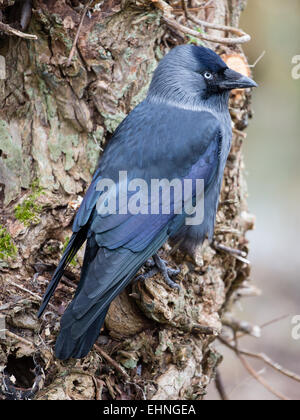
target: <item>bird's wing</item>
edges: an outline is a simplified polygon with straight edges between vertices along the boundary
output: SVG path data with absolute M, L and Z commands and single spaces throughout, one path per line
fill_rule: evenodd
M 98 245 L 113 249 L 124 247 L 136 252 L 145 248 L 158 233 L 164 225 L 168 224 L 174 215 L 133 214 L 114 214 L 107 216 L 102 216 L 94 210 L 101 194 L 97 189 L 98 182 L 105 177 L 111 179 L 118 185 L 120 171 L 126 171 L 128 175 L 128 181 L 135 179 L 144 179 L 149 187 L 152 179 L 182 180 L 190 177 L 204 180 L 206 189 L 210 185 L 218 169 L 218 155 L 221 145 L 220 125 L 217 119 L 209 112 L 197 112 L 164 105 L 152 104 L 143 102 L 127 117 L 119 127 L 110 142 L 100 162 L 100 166 L 96 173 L 78 212 L 74 222 L 73 231 L 78 232 L 92 218 L 90 230 L 95 234 Z
M 218 158 L 221 138 L 218 120 L 207 112 L 194 112 L 163 106 L 144 104 L 130 114 L 117 132 L 110 146 L 106 151 L 100 164 L 100 168 L 95 177 L 77 215 L 74 225 L 74 230 L 80 230 L 89 217 L 93 218 L 88 232 L 99 248 L 99 252 L 89 268 L 82 290 L 76 298 L 73 309 L 79 318 L 110 290 L 114 289 L 121 278 L 125 278 L 128 273 L 135 272 L 167 239 L 171 231 L 183 223 L 185 215 L 163 214 L 128 214 L 124 215 L 114 214 L 107 216 L 100 216 L 95 209 L 96 202 L 99 197 L 97 182 L 103 176 L 118 180 L 118 170 L 128 171 L 128 179 L 141 178 L 149 182 L 152 178 L 182 179 L 190 176 L 203 179 L 207 188 L 213 180 L 218 170 Z M 157 242 L 157 238 L 160 238 L 154 251 L 152 244 Z M 91 298 L 88 305 L 85 297 Z

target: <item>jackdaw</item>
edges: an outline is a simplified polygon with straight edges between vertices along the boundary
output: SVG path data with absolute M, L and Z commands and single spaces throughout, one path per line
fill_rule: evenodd
M 230 90 L 237 88 L 249 88 L 257 86 L 253 80 L 230 69 L 220 57 L 210 49 L 193 45 L 182 45 L 174 48 L 162 59 L 154 73 L 147 97 L 119 125 L 101 157 L 100 163 L 76 216 L 73 227 L 73 234 L 45 294 L 38 316 L 42 315 L 66 268 L 83 244 L 87 241 L 80 281 L 73 299 L 61 319 L 61 330 L 56 343 L 56 355 L 59 359 L 82 358 L 88 353 L 98 337 L 111 302 L 129 283 L 146 261 L 152 257 L 167 283 L 172 287 L 178 287 L 170 278 L 172 272 L 156 253 L 169 238 L 180 242 L 183 247 L 192 249 L 202 243 L 205 238 L 212 239 L 224 168 L 231 146 L 232 130 L 228 105 Z M 175 194 L 170 194 L 171 202 L 169 215 L 161 211 L 161 198 L 159 198 L 158 211 L 136 213 L 123 211 L 118 204 L 116 211 L 106 214 L 99 212 L 97 204 L 104 193 L 98 186 L 100 180 L 109 179 L 118 186 L 121 171 L 127 175 L 129 181 L 142 178 L 149 186 L 153 179 L 178 180 L 204 180 L 204 217 L 202 223 L 186 225 L 186 212 L 175 212 Z M 195 205 L 196 190 L 193 184 L 192 191 L 192 201 Z M 126 200 L 133 198 L 130 192 Z

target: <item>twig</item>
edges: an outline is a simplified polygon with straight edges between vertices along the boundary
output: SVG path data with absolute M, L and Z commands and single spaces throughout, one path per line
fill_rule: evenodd
M 11 284 L 11 285 L 16 287 L 25 292 L 30 294 L 31 295 L 35 297 L 39 300 L 41 301 L 43 300 L 40 296 L 33 292 L 14 282 L 9 280 L 6 280 L 7 283 Z
M 276 371 L 291 379 L 297 381 L 295 382 L 300 382 L 300 376 L 284 368 L 266 355 L 262 353 L 256 353 L 243 349 L 238 349 L 234 346 L 230 344 L 227 340 L 222 337 L 219 337 L 219 339 L 224 345 L 232 350 L 232 351 L 237 352 L 237 350 L 240 355 L 242 355 L 260 360 Z
M 263 329 L 284 319 L 288 318 L 290 316 L 289 314 L 277 318 L 267 322 L 267 323 L 260 325 L 260 329 Z M 249 333 L 243 332 L 244 333 L 237 334 L 237 339 L 243 338 L 244 336 L 249 335 Z M 233 341 L 233 339 L 229 340 L 232 341 Z
M 186 26 L 182 25 L 175 20 L 172 16 L 172 11 L 170 10 L 170 6 L 166 4 L 163 0 L 154 1 L 152 0 L 155 5 L 163 11 L 163 20 L 170 26 L 174 29 L 178 30 L 186 34 L 192 35 L 196 38 L 207 41 L 217 43 L 230 45 L 239 44 L 245 43 L 250 41 L 251 39 L 250 35 L 249 35 L 240 29 L 229 26 L 221 25 L 203 21 L 197 18 L 189 13 L 185 2 L 186 1 L 182 0 L 182 6 L 185 13 L 186 18 L 196 24 L 203 27 L 210 28 L 222 31 L 226 31 L 237 35 L 237 38 L 226 38 L 209 35 L 205 33 L 200 33 Z
M 273 369 L 287 377 L 298 382 L 300 382 L 300 376 L 284 368 L 276 362 L 273 361 L 273 360 L 263 353 L 254 353 L 244 350 L 243 349 L 242 354 L 249 357 L 258 359 L 262 361 Z
M 92 378 L 93 380 L 96 391 L 96 400 L 102 400 L 102 396 L 103 388 L 105 384 L 102 380 L 98 379 L 93 376 Z
M 11 302 L 9 302 L 0 306 L 0 312 L 8 309 L 12 307 L 13 306 L 17 306 L 15 305 L 24 299 L 22 297 L 18 297 L 17 299 Z M 1 320 L 1 315 L 0 318 Z
M 288 314 L 281 316 L 265 323 L 260 326 L 261 328 L 262 329 L 279 322 L 280 321 L 281 321 L 291 316 L 289 315 L 291 314 Z
M 243 365 L 244 367 L 250 374 L 252 376 L 263 386 L 271 393 L 281 400 L 287 401 L 291 400 L 276 390 L 263 379 L 252 367 L 246 360 L 242 355 L 237 352 L 237 356 Z
M 75 38 L 73 42 L 72 48 L 67 62 L 67 66 L 68 68 L 71 64 L 72 58 L 73 58 L 76 47 L 83 23 L 85 17 L 88 9 L 89 8 L 92 1 L 89 1 L 84 8 L 82 14 L 81 18 L 77 31 Z
M 212 4 L 215 0 L 210 0 L 206 2 L 204 2 L 200 4 L 196 7 L 190 7 L 186 9 L 190 12 L 198 12 L 201 10 L 211 8 L 213 7 Z M 173 9 L 173 14 L 180 14 L 185 13 L 184 9 L 179 9 L 175 8 L 177 9 Z
M 246 256 L 247 258 L 247 253 L 238 249 L 236 249 L 229 247 L 217 242 L 214 242 L 214 247 L 225 252 L 229 253 L 233 255 L 237 255 L 245 258 Z
M 243 356 L 239 348 L 238 347 L 237 335 L 235 331 L 233 333 L 234 337 L 234 341 L 235 345 L 233 346 L 231 345 L 227 342 L 228 341 L 220 336 L 218 337 L 221 342 L 226 346 L 229 344 L 229 349 L 230 348 L 234 351 L 244 367 L 250 374 L 252 376 L 271 393 L 281 400 L 289 400 L 287 397 L 280 393 L 271 386 L 262 378 L 260 374 L 256 372 Z
M 37 40 L 38 38 L 36 35 L 28 34 L 15 29 L 4 23 L 0 22 L 0 31 L 2 31 L 10 35 L 14 35 L 21 38 L 33 40 Z
M 217 334 L 215 330 L 213 328 L 206 326 L 195 324 L 197 325 L 193 325 L 191 331 L 192 329 L 192 333 L 207 335 L 215 335 Z
M 25 292 L 31 295 L 41 301 L 44 299 L 35 293 L 27 289 L 16 283 L 9 280 L 6 280 L 6 282 L 10 284 L 15 287 L 16 287 Z M 52 304 L 50 302 L 49 305 L 50 306 L 57 311 L 59 310 Z
M 250 68 L 255 68 L 256 66 L 261 60 L 265 55 L 266 53 L 266 51 L 263 51 L 259 57 L 257 59 L 252 65 L 249 65 Z
M 127 384 L 130 384 L 134 386 L 141 391 L 142 395 L 142 399 L 144 400 L 148 399 L 146 397 L 146 395 L 144 391 L 141 386 L 133 382 L 128 381 Z
M 231 248 L 219 243 L 215 242 L 214 244 L 215 248 L 227 253 L 228 253 L 234 257 L 238 260 L 248 265 L 251 265 L 251 262 L 247 259 L 244 257 L 248 255 L 244 252 L 237 249 L 235 249 Z
M 240 29 L 230 26 L 223 25 L 209 22 L 198 19 L 198 18 L 191 14 L 189 14 L 188 9 L 187 9 L 185 0 L 182 0 L 182 3 L 183 9 L 188 20 L 190 20 L 194 23 L 200 26 L 204 26 L 205 27 L 222 31 L 227 31 L 235 34 L 240 37 L 244 38 L 246 35 L 249 39 L 251 39 L 250 35 L 246 34 L 245 32 Z
M 229 395 L 229 397 L 230 399 L 233 394 L 243 386 L 247 384 L 253 379 L 252 376 L 248 376 L 248 375 L 242 379 L 230 390 Z M 260 375 L 261 375 L 265 374 L 266 370 L 265 366 L 264 368 L 260 369 L 257 373 Z
M 202 6 L 198 6 L 200 7 L 190 8 L 187 9 L 188 11 L 193 13 L 194 12 L 199 12 L 199 11 L 204 9 L 213 8 L 213 6 L 206 6 L 208 7 Z M 180 15 L 184 14 L 184 10 L 180 9 L 173 9 L 173 14 L 176 15 Z
M 222 318 L 222 324 L 232 329 L 235 333 L 240 332 L 242 332 L 247 335 L 250 335 L 256 338 L 260 338 L 261 336 L 261 329 L 258 325 L 253 325 L 245 321 L 241 321 L 234 318 L 231 314 L 227 313 L 225 313 Z
M 172 6 L 171 6 L 163 0 L 151 0 L 152 2 L 155 6 L 156 7 L 162 11 L 164 16 L 172 16 L 173 10 Z
M 98 352 L 120 373 L 127 379 L 130 379 L 130 377 L 124 369 L 114 360 L 102 349 L 97 345 L 95 344 L 94 346 L 97 351 Z
M 245 34 L 244 36 L 237 38 L 224 38 L 213 36 L 206 34 L 202 34 L 185 26 L 180 24 L 174 20 L 169 18 L 163 17 L 163 20 L 170 26 L 175 29 L 187 34 L 191 35 L 196 38 L 207 41 L 215 43 L 230 45 L 239 44 L 245 43 L 250 41 L 251 39 L 250 35 Z M 222 30 L 224 30 L 224 26 Z
M 205 2 L 200 5 L 200 7 L 205 8 L 211 7 L 212 3 L 216 0 L 209 0 Z
M 215 381 L 216 388 L 221 398 L 221 400 L 225 401 L 229 401 L 229 398 L 226 392 L 222 379 L 221 375 L 219 370 L 217 369 Z
M 102 153 L 104 150 L 98 143 L 96 138 L 94 134 L 92 134 L 92 139 L 93 137 L 94 142 L 96 145 L 99 151 L 100 150 Z
M 9 331 L 10 330 L 6 330 L 6 336 L 11 337 L 9 338 L 15 339 L 21 342 L 23 342 L 23 343 L 32 347 L 35 347 L 34 343 Z
M 77 285 L 66 277 L 67 276 L 63 276 L 62 278 L 62 282 L 66 284 L 69 287 L 75 289 L 77 288 Z

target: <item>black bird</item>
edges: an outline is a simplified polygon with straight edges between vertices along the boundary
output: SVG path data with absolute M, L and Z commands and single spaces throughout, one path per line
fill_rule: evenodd
M 38 315 L 42 315 L 66 268 L 82 245 L 87 241 L 80 281 L 73 300 L 65 311 L 61 321 L 61 330 L 56 343 L 56 355 L 59 359 L 82 358 L 89 352 L 98 336 L 111 302 L 128 284 L 144 263 L 152 256 L 170 286 L 176 286 L 169 277 L 170 271 L 156 253 L 169 238 L 181 241 L 182 246 L 190 249 L 202 243 L 206 237 L 212 239 L 223 173 L 230 148 L 232 134 L 228 103 L 230 90 L 236 88 L 248 88 L 257 86 L 254 81 L 228 68 L 224 61 L 210 49 L 191 45 L 183 45 L 172 49 L 160 62 L 155 72 L 146 99 L 136 107 L 118 127 L 101 158 L 99 166 L 74 221 L 72 237 L 49 285 Z M 128 180 L 144 179 L 149 185 L 152 179 L 181 179 L 204 180 L 204 221 L 199 225 L 185 225 L 186 213 L 175 214 L 174 205 L 176 200 L 173 193 L 170 214 L 130 214 L 98 214 L 97 205 L 102 193 L 97 187 L 98 182 L 104 178 L 119 182 L 119 171 L 127 171 Z M 192 197 L 194 201 L 196 192 L 193 186 Z

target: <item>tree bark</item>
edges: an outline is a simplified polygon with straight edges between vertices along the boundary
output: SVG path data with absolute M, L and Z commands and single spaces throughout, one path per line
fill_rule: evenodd
M 78 361 L 73 360 L 62 363 L 53 357 L 53 348 L 61 314 L 71 298 L 80 272 L 83 250 L 71 265 L 41 322 L 35 318 L 43 294 L 70 234 L 73 218 L 98 162 L 98 158 L 118 124 L 145 96 L 155 66 L 168 49 L 187 40 L 184 35 L 165 25 L 162 16 L 163 12 L 153 2 L 145 0 L 109 0 L 92 2 L 89 16 L 84 17 L 71 65 L 67 65 L 84 9 L 84 2 L 61 0 L 34 0 L 30 25 L 25 31 L 38 37 L 36 41 L 2 35 L 0 42 L 0 53 L 6 59 L 6 80 L 0 80 L 0 309 L 6 323 L 6 338 L 0 341 L 0 370 L 4 381 L 3 394 L 12 398 L 65 399 L 203 399 L 221 358 L 212 344 L 222 329 L 222 318 L 247 282 L 250 267 L 242 258 L 216 249 L 206 244 L 194 260 L 178 251 L 172 254 L 168 243 L 161 252 L 171 264 L 181 265 L 181 293 L 169 289 L 158 276 L 128 287 L 111 305 L 104 330 L 97 344 L 85 359 Z M 232 94 L 231 107 L 235 130 L 233 144 L 225 174 L 214 240 L 228 247 L 248 252 L 248 244 L 244 234 L 253 226 L 253 218 L 247 211 L 245 182 L 243 174 L 242 133 L 250 114 L 250 94 L 237 91 Z M 234 0 L 217 0 L 193 13 L 209 22 L 237 26 L 246 1 Z M 18 27 L 17 1 L 1 1 L 4 22 Z M 222 54 L 243 56 L 240 47 L 208 44 Z M 178 8 L 175 19 L 186 22 L 179 6 L 170 0 L 170 5 Z M 206 33 L 227 36 L 224 32 L 208 29 Z M 192 0 L 188 6 L 194 10 L 199 2 Z M 29 370 L 36 366 L 34 376 Z M 13 374 L 15 383 L 8 380 Z M 29 389 L 35 384 L 31 395 Z

